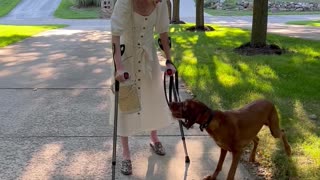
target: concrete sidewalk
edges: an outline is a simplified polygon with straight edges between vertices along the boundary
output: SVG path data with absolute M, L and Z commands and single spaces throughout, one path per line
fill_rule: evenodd
M 111 90 L 110 92 L 111 68 L 112 64 L 110 42 L 110 20 L 62 20 L 48 16 L 44 18 L 40 17 L 24 18 L 17 16 L 9 16 L 0 20 L 0 24 L 69 24 L 66 28 L 45 32 L 16 44 L 0 49 L 0 170 L 1 180 L 20 179 L 111 179 L 111 163 L 113 127 L 109 125 L 109 113 Z M 142 133 L 129 139 L 134 169 L 134 175 L 127 177 L 119 173 L 120 156 L 117 157 L 117 179 L 141 179 L 160 180 L 183 179 L 197 180 L 213 171 L 217 163 L 220 151 L 211 138 L 197 128 L 185 131 L 188 150 L 191 161 L 190 165 L 184 164 L 184 151 L 177 122 L 172 122 L 171 126 L 158 132 L 168 154 L 163 157 L 156 156 L 150 149 L 148 133 Z M 247 28 L 251 17 L 244 17 L 240 19 L 233 17 L 207 17 L 206 22 L 210 21 L 226 25 L 242 25 Z M 237 171 L 236 179 L 256 179 L 240 164 Z M 228 155 L 219 179 L 225 179 L 228 172 L 231 157 Z M 182 19 L 194 23 L 191 9 L 183 9 L 182 11 L 191 13 L 183 15 Z M 186 0 L 181 8 L 192 8 L 192 0 Z M 182 100 L 191 96 L 186 93 L 185 88 L 181 88 Z M 279 24 L 278 28 L 286 26 L 281 22 L 273 22 Z M 320 18 L 317 16 L 306 16 L 303 18 Z M 118 146 L 118 156 L 121 151 Z M 313 34 L 317 35 L 317 28 Z M 19 15 L 19 10 L 14 12 Z
M 111 163 L 113 128 L 108 122 L 111 93 L 110 89 L 111 69 L 112 65 L 110 43 L 110 33 L 104 30 L 104 26 L 97 27 L 95 25 L 92 29 L 77 27 L 49 31 L 10 46 L 0 49 L 0 115 L 1 119 L 0 124 L 0 170 L 1 178 L 6 180 L 19 179 L 111 179 Z M 125 177 L 119 173 L 119 166 L 117 166 L 117 179 L 149 179 L 153 180 L 178 179 L 199 179 L 212 172 L 218 160 L 220 150 L 207 135 L 196 128 L 185 132 L 187 145 L 191 162 L 189 166 L 185 166 L 184 159 L 184 152 L 177 122 L 172 122 L 171 126 L 158 132 L 168 154 L 163 157 L 157 156 L 150 150 L 148 133 L 144 133 L 130 138 L 130 145 L 134 169 L 134 176 Z M 253 179 L 246 170 L 240 165 L 236 175 L 236 179 Z M 230 161 L 229 155 L 224 169 L 219 177 L 225 179 Z M 182 89 L 182 97 L 187 98 L 188 94 Z M 121 159 L 119 155 L 117 159 L 119 165 Z M 118 146 L 118 155 L 120 151 Z

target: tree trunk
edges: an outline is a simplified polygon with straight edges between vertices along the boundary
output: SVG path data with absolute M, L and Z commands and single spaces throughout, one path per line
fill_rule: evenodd
M 205 30 L 204 23 L 204 0 L 196 0 L 196 29 L 199 30 Z
M 170 0 L 167 0 L 168 12 L 169 17 L 169 21 L 173 20 L 172 19 L 172 5 Z
M 173 12 L 172 19 L 172 23 L 180 23 L 180 0 L 173 0 Z
M 253 11 L 252 31 L 251 34 L 251 46 L 254 47 L 262 47 L 266 45 L 267 30 L 268 14 L 268 0 L 254 0 Z

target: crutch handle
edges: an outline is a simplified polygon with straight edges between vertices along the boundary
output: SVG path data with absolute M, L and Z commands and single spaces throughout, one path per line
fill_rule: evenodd
M 168 76 L 172 76 L 173 74 L 173 73 L 172 69 L 168 69 L 167 68 L 166 73 Z
M 129 79 L 129 73 L 128 72 L 124 72 L 123 77 L 124 75 L 124 79 L 127 79 L 125 80 Z

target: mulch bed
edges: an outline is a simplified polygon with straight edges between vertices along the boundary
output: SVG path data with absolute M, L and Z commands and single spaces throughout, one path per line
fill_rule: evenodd
M 209 26 L 199 27 L 201 28 L 194 26 L 188 28 L 185 30 L 193 32 L 202 31 L 214 31 L 215 29 L 213 27 Z
M 265 55 L 280 55 L 286 52 L 286 50 L 282 49 L 277 45 L 273 44 L 262 46 L 251 46 L 251 44 L 252 43 L 248 42 L 236 48 L 235 47 L 235 52 L 236 52 L 240 54 L 249 56 L 262 54 Z

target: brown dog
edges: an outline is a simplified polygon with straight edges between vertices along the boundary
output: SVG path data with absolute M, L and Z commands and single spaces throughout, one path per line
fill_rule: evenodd
M 188 129 L 194 124 L 196 123 L 200 125 L 200 130 L 205 129 L 210 136 L 214 139 L 216 143 L 221 149 L 221 151 L 218 164 L 216 169 L 212 175 L 205 178 L 207 180 L 216 179 L 221 169 L 228 150 L 232 153 L 232 162 L 227 179 L 230 180 L 234 179 L 235 172 L 244 147 L 253 141 L 254 146 L 249 158 L 249 162 L 254 162 L 257 147 L 259 139 L 257 135 L 263 125 L 268 126 L 273 137 L 282 139 L 286 153 L 289 157 L 291 154 L 291 148 L 288 142 L 284 131 L 280 129 L 278 115 L 274 105 L 270 102 L 266 100 L 258 100 L 251 103 L 240 109 L 226 111 L 212 110 L 202 102 L 192 99 L 190 99 L 183 102 L 173 102 L 169 104 L 173 117 L 186 119 L 182 124 Z

